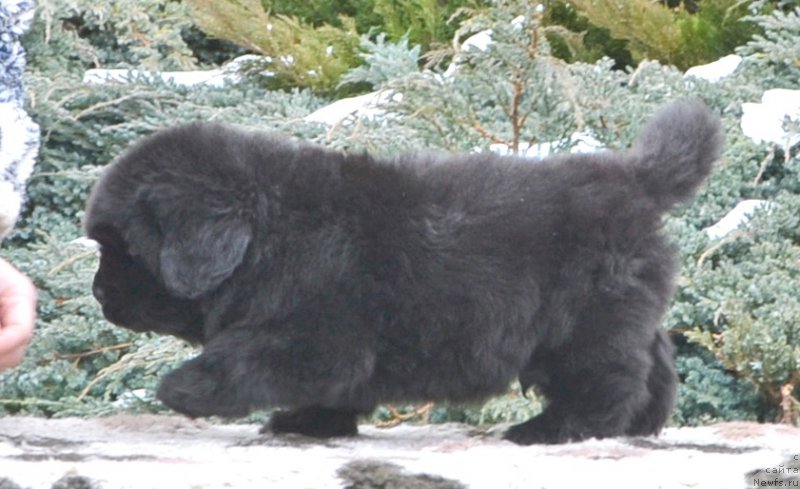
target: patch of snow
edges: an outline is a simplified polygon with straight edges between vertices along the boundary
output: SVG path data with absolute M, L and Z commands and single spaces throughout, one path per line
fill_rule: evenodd
M 492 39 L 493 29 L 487 29 L 478 32 L 472 35 L 462 42 L 460 49 L 461 51 L 465 51 L 470 48 L 474 48 L 482 51 L 486 51 L 493 41 Z M 512 26 L 518 29 L 521 29 L 525 22 L 525 17 L 521 15 L 514 18 L 511 22 Z
M 304 117 L 304 120 L 310 122 L 317 122 L 333 126 L 341 123 L 350 117 L 360 117 L 370 120 L 374 120 L 385 115 L 385 110 L 380 107 L 390 102 L 397 102 L 402 100 L 402 94 L 395 92 L 386 90 L 382 90 L 358 96 L 341 99 L 319 109 Z
M 590 134 L 582 132 L 576 132 L 567 140 L 539 143 L 532 145 L 526 143 L 520 144 L 519 156 L 528 158 L 543 159 L 555 153 L 555 148 L 570 146 L 570 153 L 576 154 L 589 153 L 595 153 L 604 149 L 604 145 Z M 516 154 L 508 145 L 500 143 L 490 145 L 489 150 L 492 152 L 502 156 L 507 156 Z
M 493 31 L 490 29 L 479 31 L 479 32 L 469 37 L 462 43 L 460 47 L 463 52 L 470 48 L 474 48 L 484 52 L 492 44 L 492 35 Z
M 742 57 L 737 55 L 728 55 L 714 62 L 708 64 L 696 66 L 688 69 L 683 77 L 688 78 L 692 77 L 706 80 L 710 82 L 716 82 L 734 73 L 742 61 Z
M 152 402 L 153 398 L 147 389 L 134 389 L 134 390 L 123 392 L 116 401 L 111 404 L 118 409 L 123 409 L 130 408 L 138 404 L 145 402 Z
M 486 51 L 493 42 L 492 36 L 493 34 L 493 29 L 485 29 L 470 36 L 462 42 L 459 48 L 459 52 L 467 51 L 471 49 L 475 49 L 481 51 Z M 458 69 L 458 52 L 444 73 L 444 77 L 452 77 Z M 517 30 L 522 29 L 525 22 L 525 17 L 521 15 L 512 19 L 511 23 Z M 544 8 L 541 4 L 537 7 L 537 11 L 542 12 Z
M 525 22 L 525 16 L 521 15 L 516 17 L 511 21 L 512 26 L 518 29 L 520 29 L 524 26 Z M 544 7 L 540 4 L 537 7 L 537 11 L 542 12 Z
M 282 64 L 287 67 L 292 67 L 290 66 L 294 65 L 295 60 L 293 55 L 281 55 L 279 58 Z
M 783 147 L 790 147 L 800 142 L 800 133 L 785 129 L 784 124 L 787 118 L 796 124 L 800 122 L 800 90 L 784 89 L 772 89 L 763 93 L 761 103 L 742 103 L 743 114 L 741 122 L 742 132 L 756 142 L 769 142 L 777 144 Z
M 181 87 L 208 86 L 222 89 L 227 83 L 239 83 L 242 78 L 240 72 L 252 63 L 269 63 L 273 60 L 268 57 L 253 55 L 244 55 L 234 59 L 219 69 L 187 71 L 169 71 L 165 72 L 131 69 L 91 69 L 86 71 L 83 78 L 83 84 L 107 84 L 111 83 L 124 84 L 138 81 L 171 83 Z M 268 77 L 271 73 L 263 73 Z
M 571 138 L 573 145 L 570 152 L 575 154 L 588 153 L 593 153 L 604 150 L 605 148 L 604 144 L 602 143 L 589 133 L 581 132 L 577 132 L 572 135 Z
M 85 72 L 83 82 L 90 85 L 105 84 L 125 84 L 142 80 L 153 83 L 159 81 L 187 87 L 203 85 L 220 88 L 225 85 L 228 75 L 221 69 L 201 71 L 157 72 L 142 70 L 112 69 L 90 69 Z
M 747 224 L 755 212 L 763 209 L 769 211 L 774 206 L 769 202 L 764 200 L 754 199 L 749 199 L 739 203 L 719 221 L 705 230 L 707 236 L 713 240 L 721 239 L 737 229 Z
M 80 237 L 69 242 L 69 246 L 70 245 L 91 250 L 99 250 L 99 243 L 96 241 L 87 237 Z

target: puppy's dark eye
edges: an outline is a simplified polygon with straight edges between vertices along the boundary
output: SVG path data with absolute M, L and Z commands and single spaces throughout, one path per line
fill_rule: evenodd
M 138 247 L 131 245 L 127 247 L 124 251 L 128 256 L 133 257 L 138 257 L 143 256 Z

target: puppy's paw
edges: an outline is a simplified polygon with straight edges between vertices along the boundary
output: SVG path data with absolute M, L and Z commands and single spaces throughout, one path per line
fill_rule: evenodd
M 562 430 L 560 424 L 551 419 L 546 419 L 540 415 L 527 421 L 513 426 L 504 433 L 503 438 L 519 445 L 546 444 L 555 444 L 564 443 L 570 441 L 570 437 Z
M 164 377 L 157 391 L 157 398 L 171 409 L 191 417 L 200 417 L 216 415 L 226 417 L 236 417 L 246 415 L 249 409 L 240 402 L 234 392 L 230 392 L 230 383 L 226 382 L 223 374 L 211 359 L 205 358 L 201 355 L 178 368 Z
M 577 442 L 593 438 L 599 439 L 625 435 L 624 431 L 617 423 L 613 423 L 605 418 L 587 418 L 582 416 L 568 415 L 552 410 L 546 410 L 541 414 L 525 422 L 513 426 L 506 431 L 503 438 L 521 445 L 542 444 L 557 444 L 571 442 Z
M 306 407 L 295 410 L 274 412 L 269 423 L 262 429 L 262 433 L 270 431 L 275 434 L 292 433 L 318 438 L 326 438 L 352 436 L 357 435 L 357 412 L 350 410 L 341 410 L 318 407 Z

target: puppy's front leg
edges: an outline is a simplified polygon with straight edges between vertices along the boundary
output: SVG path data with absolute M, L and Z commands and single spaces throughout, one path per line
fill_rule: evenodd
M 272 414 L 269 424 L 264 426 L 260 432 L 265 433 L 271 432 L 277 434 L 292 433 L 319 438 L 354 436 L 358 433 L 357 422 L 359 411 L 347 408 L 327 408 L 315 406 L 311 406 L 288 411 L 278 411 Z
M 157 391 L 157 398 L 170 408 L 178 412 L 191 417 L 199 417 L 216 415 L 226 417 L 237 417 L 246 415 L 250 409 L 249 403 L 242 399 L 238 392 L 232 388 L 232 383 L 220 357 L 216 355 L 203 353 L 164 377 Z

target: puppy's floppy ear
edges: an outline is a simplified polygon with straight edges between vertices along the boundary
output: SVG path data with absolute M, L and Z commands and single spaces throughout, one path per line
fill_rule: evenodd
M 160 253 L 161 278 L 166 286 L 172 293 L 185 298 L 194 299 L 214 289 L 230 276 L 241 263 L 252 237 L 252 226 L 244 219 L 229 214 L 206 219 L 194 218 L 190 217 L 165 234 Z

